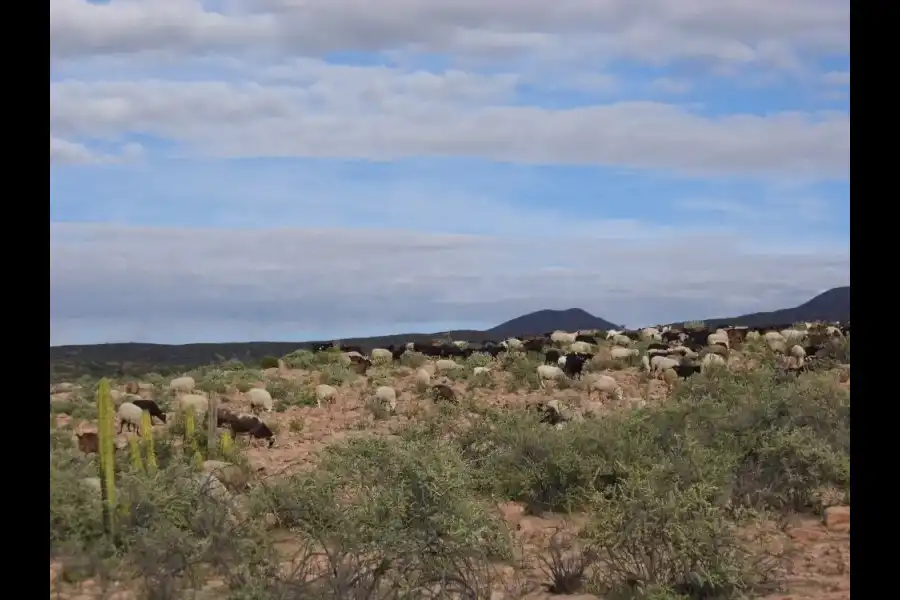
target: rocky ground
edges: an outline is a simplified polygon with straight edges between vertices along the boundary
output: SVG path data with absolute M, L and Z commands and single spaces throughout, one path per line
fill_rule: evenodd
M 327 445 L 355 436 L 390 435 L 401 425 L 420 417 L 435 406 L 423 403 L 414 381 L 414 368 L 404 367 L 379 367 L 369 376 L 340 387 L 339 399 L 326 406 L 287 404 L 265 418 L 277 432 L 278 443 L 272 448 L 253 447 L 248 450 L 250 464 L 260 478 L 274 477 L 313 466 L 318 453 Z M 782 591 L 765 597 L 769 600 L 823 600 L 850 598 L 850 510 L 847 505 L 828 508 L 823 516 L 801 515 L 779 523 L 764 523 L 757 527 L 769 529 L 765 548 L 788 558 Z M 618 403 L 611 399 L 588 400 L 584 391 L 577 388 L 522 391 L 508 391 L 509 373 L 494 372 L 486 383 L 474 388 L 470 381 L 435 378 L 452 386 L 466 401 L 506 408 L 520 408 L 539 399 L 555 398 L 579 411 L 589 410 L 597 415 L 647 403 L 664 402 L 669 390 L 664 381 L 650 380 L 633 367 L 609 372 L 625 390 L 625 400 Z M 547 579 L 538 560 L 557 530 L 578 531 L 580 516 L 528 515 L 521 504 L 507 502 L 498 507 L 511 527 L 525 562 L 519 568 L 501 567 L 502 577 L 496 586 L 491 600 L 520 598 L 534 600 L 561 598 L 587 600 L 594 595 L 554 595 L 543 589 Z M 95 580 L 68 582 L 63 579 L 59 562 L 50 562 L 51 597 L 69 600 L 107 599 L 124 600 L 137 597 L 123 584 L 114 584 L 103 591 Z M 293 369 L 283 366 L 262 372 L 259 379 L 248 384 L 266 387 L 276 380 L 281 387 L 310 388 L 320 379 L 316 369 Z M 396 414 L 384 414 L 372 410 L 369 397 L 373 380 L 388 382 L 399 392 Z M 96 428 L 95 422 L 62 412 L 54 415 L 56 428 L 88 431 Z M 241 392 L 231 388 L 218 396 L 225 406 L 237 410 L 249 410 Z M 271 534 L 288 557 L 293 544 L 290 534 L 273 528 Z M 64 405 L 75 393 L 59 385 L 51 400 Z M 206 590 L 209 598 L 216 598 L 222 582 L 211 581 Z M 140 396 L 153 399 L 158 393 L 158 388 L 143 385 Z M 840 386 L 849 386 L 849 379 L 841 376 Z M 128 434 L 121 435 L 118 444 L 123 445 Z

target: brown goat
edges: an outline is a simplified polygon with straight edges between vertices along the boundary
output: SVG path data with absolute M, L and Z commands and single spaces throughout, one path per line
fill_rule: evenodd
M 436 384 L 431 388 L 437 399 L 439 399 L 448 401 L 455 404 L 457 400 L 454 390 L 449 386 L 445 384 Z
M 78 448 L 85 454 L 99 453 L 99 435 L 95 432 L 76 432 Z

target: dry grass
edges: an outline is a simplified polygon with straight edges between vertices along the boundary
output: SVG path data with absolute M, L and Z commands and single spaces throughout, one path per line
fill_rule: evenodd
M 224 498 L 199 489 L 169 427 L 158 426 L 161 472 L 152 477 L 131 472 L 123 455 L 117 484 L 131 505 L 116 546 L 103 535 L 98 497 L 80 480 L 96 475 L 96 461 L 74 449 L 73 430 L 93 427 L 92 380 L 51 395 L 51 598 L 175 598 L 294 599 L 543 598 L 550 594 L 592 594 L 609 598 L 732 598 L 789 593 L 795 598 L 849 598 L 849 533 L 820 525 L 823 508 L 849 502 L 849 369 L 826 370 L 785 380 L 773 370 L 774 358 L 752 345 L 731 359 L 732 370 L 697 376 L 671 390 L 626 364 L 610 364 L 601 357 L 590 368 L 612 375 L 626 391 L 624 403 L 590 401 L 577 381 L 539 390 L 535 376 L 538 356 L 503 355 L 487 375 L 472 376 L 472 368 L 486 364 L 482 356 L 468 360 L 458 372 L 434 378 L 452 387 L 460 402 L 445 404 L 415 386 L 414 371 L 427 362 L 423 356 L 405 356 L 402 365 L 378 364 L 365 378 L 354 375 L 336 354 L 296 352 L 263 371 L 232 364 L 195 370 L 198 387 L 240 411 L 248 408 L 240 390 L 263 384 L 276 400 L 275 412 L 266 417 L 279 436 L 272 450 L 240 443 L 235 461 L 251 481 L 249 490 L 235 489 Z M 541 422 L 531 406 L 552 398 L 558 399 L 575 418 L 558 429 Z M 148 377 L 139 394 L 167 405 L 173 399 L 162 378 Z M 396 413 L 370 400 L 376 386 L 391 385 L 399 392 Z M 339 397 L 329 405 L 317 408 L 312 390 L 321 381 L 339 388 Z

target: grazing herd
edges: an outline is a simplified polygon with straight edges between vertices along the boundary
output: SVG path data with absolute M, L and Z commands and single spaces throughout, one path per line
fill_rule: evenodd
M 449 385 L 432 382 L 432 372 L 445 373 L 462 367 L 453 359 L 466 358 L 478 353 L 497 359 L 502 353 L 537 353 L 543 356 L 536 374 L 541 388 L 551 381 L 566 379 L 581 380 L 589 398 L 595 393 L 623 400 L 623 390 L 615 378 L 584 367 L 599 359 L 635 361 L 649 376 L 661 378 L 670 384 L 712 368 L 727 367 L 730 354 L 751 340 L 762 340 L 774 354 L 781 356 L 781 369 L 794 374 L 807 370 L 819 359 L 830 355 L 838 344 L 850 334 L 850 323 L 807 323 L 800 326 L 784 325 L 762 328 L 724 326 L 714 329 L 668 326 L 650 327 L 637 330 L 583 331 L 572 333 L 559 331 L 533 336 L 478 343 L 436 340 L 429 344 L 416 342 L 370 349 L 367 353 L 362 347 L 331 342 L 315 342 L 305 348 L 315 353 L 339 349 L 348 368 L 363 376 L 376 362 L 397 362 L 409 351 L 434 359 L 432 371 L 419 367 L 413 379 L 420 388 L 428 388 L 436 400 L 457 402 L 456 392 Z M 118 406 L 119 430 L 138 431 L 143 411 L 165 424 L 168 418 L 155 401 L 140 398 L 136 382 L 126 385 L 124 401 Z M 235 435 L 265 441 L 272 448 L 276 438 L 271 428 L 255 414 L 235 413 L 221 407 L 217 412 L 217 425 L 230 430 Z M 208 397 L 195 393 L 195 380 L 190 377 L 177 377 L 168 386 L 176 394 L 178 408 L 202 415 L 210 409 Z M 273 412 L 273 399 L 269 391 L 256 386 L 245 393 L 252 413 Z M 382 385 L 374 389 L 373 399 L 395 412 L 398 393 L 392 386 Z M 313 391 L 318 407 L 336 400 L 339 391 L 331 385 L 321 384 Z M 78 432 L 78 446 L 84 453 L 95 453 L 98 447 L 97 433 Z M 540 407 L 550 422 L 557 422 L 560 411 L 551 401 Z M 473 369 L 474 376 L 490 372 L 491 366 L 478 366 Z M 639 341 L 643 350 L 634 346 Z
M 436 360 L 435 367 L 439 372 L 459 367 L 452 359 L 465 358 L 480 352 L 496 359 L 501 353 L 513 351 L 542 353 L 545 364 L 537 368 L 540 382 L 563 378 L 580 379 L 586 364 L 595 357 L 593 350 L 602 340 L 612 344 L 608 357 L 616 361 L 639 357 L 644 371 L 667 378 L 687 378 L 707 368 L 726 366 L 730 351 L 740 349 L 746 341 L 762 338 L 774 353 L 785 357 L 784 369 L 793 372 L 807 370 L 816 359 L 830 353 L 832 344 L 850 334 L 850 323 L 806 323 L 800 328 L 787 324 L 761 328 L 724 325 L 716 329 L 663 326 L 632 330 L 588 331 L 572 333 L 560 331 L 535 336 L 477 343 L 437 340 L 430 344 L 416 342 L 371 349 L 367 356 L 362 347 L 331 342 L 314 342 L 308 347 L 313 353 L 337 348 L 343 352 L 356 372 L 364 375 L 376 360 L 399 361 L 406 352 L 416 352 Z M 631 346 L 636 342 L 647 342 L 646 354 Z M 416 377 L 422 383 L 428 383 L 430 375 L 421 370 Z

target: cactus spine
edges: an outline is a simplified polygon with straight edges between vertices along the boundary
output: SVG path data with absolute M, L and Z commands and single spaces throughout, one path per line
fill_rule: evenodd
M 155 445 L 152 430 L 151 416 L 148 411 L 143 411 L 141 418 L 141 435 L 146 454 L 146 468 L 148 473 L 153 474 L 158 470 L 158 465 L 155 452 Z
M 115 483 L 114 442 L 114 411 L 109 382 L 106 378 L 100 380 L 96 395 L 98 414 L 99 459 L 104 528 L 108 535 L 115 536 L 116 531 L 115 527 L 117 498 Z

